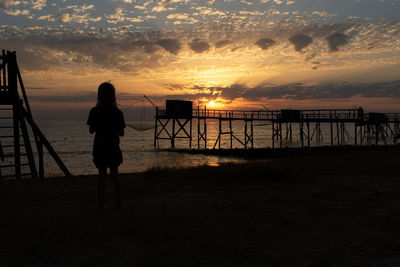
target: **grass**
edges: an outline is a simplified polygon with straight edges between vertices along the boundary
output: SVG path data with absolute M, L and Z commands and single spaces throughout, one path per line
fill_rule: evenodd
M 388 149 L 345 152 L 321 152 L 300 156 L 293 155 L 273 161 L 186 169 L 154 169 L 141 174 L 122 174 L 124 210 L 112 210 L 113 198 L 111 181 L 108 182 L 106 210 L 101 213 L 96 210 L 96 177 L 55 178 L 42 180 L 1 181 L 0 186 L 0 266 L 396 266 L 400 265 L 400 166 L 400 147 L 393 147 Z

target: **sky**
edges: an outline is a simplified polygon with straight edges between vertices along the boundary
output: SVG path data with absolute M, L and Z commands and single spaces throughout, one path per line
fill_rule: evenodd
M 298 109 L 343 108 L 363 107 L 371 111 L 400 112 L 400 0 L 214 0 L 206 1 L 184 0 L 106 0 L 102 1 L 42 0 L 0 0 L 0 48 L 17 52 L 18 61 L 33 111 L 43 118 L 53 117 L 82 119 L 87 116 L 87 109 L 95 104 L 97 87 L 101 82 L 110 81 L 116 86 L 119 105 L 125 110 L 138 111 L 143 103 L 145 94 L 159 106 L 165 106 L 165 99 L 180 99 L 194 101 L 194 105 L 206 106 L 211 109 L 263 109 L 262 103 L 270 109 L 294 108 Z M 135 115 L 131 113 L 129 120 L 136 120 Z

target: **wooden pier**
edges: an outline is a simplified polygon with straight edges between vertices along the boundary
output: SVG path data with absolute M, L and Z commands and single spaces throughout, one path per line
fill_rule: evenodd
M 207 149 L 207 142 L 213 142 L 213 148 L 223 149 L 221 140 L 224 135 L 229 137 L 229 148 L 233 149 L 233 141 L 238 142 L 242 148 L 254 148 L 255 122 L 271 126 L 271 138 L 272 148 L 278 147 L 282 148 L 285 141 L 298 141 L 301 147 L 311 147 L 314 142 L 319 143 L 324 137 L 322 128 L 329 129 L 330 146 L 352 143 L 356 146 L 383 143 L 384 145 L 395 144 L 400 140 L 400 113 L 385 113 L 365 112 L 363 108 L 351 109 L 329 109 L 299 110 L 287 109 L 271 111 L 267 110 L 212 110 L 198 107 L 190 110 L 186 107 L 184 112 L 180 112 L 181 104 L 190 101 L 166 100 L 175 102 L 176 106 L 167 105 L 165 109 L 156 109 L 155 121 L 154 146 L 156 147 L 160 140 L 169 140 L 173 149 L 176 139 L 188 139 L 190 148 L 192 148 L 193 138 L 192 130 L 193 120 L 197 123 L 197 148 Z M 207 121 L 218 120 L 218 137 L 214 140 L 208 140 Z M 243 133 L 234 133 L 232 125 L 232 121 L 243 121 Z M 223 122 L 228 123 L 228 130 L 223 129 Z

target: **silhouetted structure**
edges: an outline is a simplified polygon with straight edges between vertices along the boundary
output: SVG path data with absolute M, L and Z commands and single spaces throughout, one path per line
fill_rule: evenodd
M 167 110 L 161 110 L 157 108 L 155 119 L 156 132 L 154 138 L 154 147 L 160 139 L 171 139 L 171 146 L 175 147 L 175 138 L 188 138 L 190 148 L 192 143 L 192 119 L 197 119 L 197 135 L 198 149 L 204 144 L 204 148 L 207 149 L 207 120 L 218 120 L 218 135 L 213 147 L 221 149 L 221 140 L 224 135 L 229 135 L 231 149 L 235 140 L 245 148 L 254 148 L 254 122 L 258 121 L 262 125 L 271 125 L 272 149 L 277 145 L 282 148 L 284 141 L 293 141 L 297 137 L 302 147 L 310 147 L 313 141 L 320 143 L 324 136 L 321 125 L 328 126 L 329 131 L 330 145 L 339 145 L 353 143 L 354 145 L 377 144 L 381 141 L 385 144 L 395 144 L 400 137 L 400 113 L 365 113 L 362 108 L 354 109 L 332 109 L 298 110 L 286 109 L 274 111 L 266 110 L 247 111 L 243 110 L 223 110 L 193 109 L 190 117 L 186 117 L 184 123 L 178 121 L 179 129 L 175 132 L 174 121 L 183 117 L 172 116 Z M 244 138 L 233 132 L 232 121 L 244 121 Z M 168 132 L 167 125 L 172 119 L 172 134 Z M 228 130 L 222 130 L 223 122 L 228 122 Z M 190 123 L 190 131 L 185 130 L 185 125 Z M 156 131 L 159 123 L 162 127 L 161 131 Z M 161 135 L 162 132 L 168 133 L 166 137 Z M 299 131 L 296 136 L 294 131 Z M 177 136 L 182 131 L 183 135 Z
M 189 139 L 189 145 L 191 148 L 192 138 L 192 117 L 193 119 L 192 109 L 193 109 L 191 101 L 173 100 L 166 100 L 166 110 L 160 110 L 156 108 L 155 128 L 154 141 L 154 146 L 156 146 L 158 140 L 162 139 L 166 139 L 171 141 L 171 146 L 174 147 L 175 145 L 175 139 L 180 138 L 185 138 Z M 172 123 L 172 128 L 170 132 L 167 127 L 170 122 Z M 185 127 L 188 123 L 189 121 L 189 131 L 187 131 Z M 161 129 L 159 130 L 158 126 L 160 123 Z M 166 136 L 162 137 L 163 132 Z
M 16 53 L 2 50 L 0 70 L 0 109 L 1 113 L 0 120 L 4 122 L 0 127 L 2 131 L 0 134 L 2 156 L 13 159 L 13 162 L 6 164 L 0 164 L 0 178 L 3 170 L 6 169 L 14 168 L 14 174 L 9 174 L 6 176 L 15 176 L 17 178 L 28 175 L 34 178 L 40 177 L 44 177 L 43 145 L 45 147 L 66 176 L 70 176 L 71 174 L 34 121 L 31 112 L 20 72 L 17 64 Z M 38 165 L 39 169 L 37 169 L 28 131 L 27 122 L 31 129 L 35 141 L 38 158 Z M 25 166 L 29 166 L 29 172 L 24 173 L 20 170 Z M 18 87 L 19 87 L 23 98 L 20 98 Z M 26 161 L 22 161 L 21 158 L 26 158 Z M 21 154 L 21 147 L 24 151 Z M 23 142 L 21 144 L 21 137 Z

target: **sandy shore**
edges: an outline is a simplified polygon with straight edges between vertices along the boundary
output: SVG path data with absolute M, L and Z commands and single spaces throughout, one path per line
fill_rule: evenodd
M 269 162 L 178 170 L 153 170 L 140 174 L 121 174 L 123 189 L 123 210 L 112 210 L 113 198 L 111 181 L 108 182 L 106 210 L 98 212 L 96 208 L 96 178 L 88 176 L 39 180 L 5 181 L 0 182 L 0 266 L 400 266 L 400 146 L 384 149 L 372 149 L 364 151 L 328 152 L 320 151 L 299 156 L 292 155 Z

